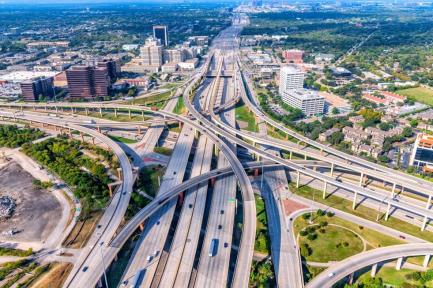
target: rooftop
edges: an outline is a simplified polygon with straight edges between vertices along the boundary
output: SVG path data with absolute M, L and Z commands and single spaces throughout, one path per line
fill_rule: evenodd
M 1 76 L 0 75 L 0 80 L 11 82 L 15 82 L 16 83 L 41 77 L 47 77 L 45 78 L 53 77 L 59 73 L 60 72 L 52 71 L 15 71 Z

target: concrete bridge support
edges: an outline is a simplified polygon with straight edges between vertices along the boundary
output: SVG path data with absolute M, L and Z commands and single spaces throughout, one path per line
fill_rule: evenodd
M 401 269 L 403 262 L 403 257 L 401 257 L 397 259 L 396 268 L 396 270 L 401 270 Z
M 388 203 L 388 204 L 385 216 L 385 221 L 387 221 L 389 217 L 391 207 L 391 203 Z
M 300 182 L 300 173 L 298 170 L 297 172 L 296 187 L 297 188 L 299 188 Z
M 114 108 L 114 115 L 116 119 L 117 117 L 117 110 L 118 109 Z
M 103 116 L 102 109 L 103 108 L 99 108 L 99 113 L 101 118 Z
M 144 111 L 142 111 L 141 115 L 142 113 L 142 121 L 145 121 Z
M 395 197 L 396 183 L 393 183 L 393 185 L 391 193 L 391 198 L 394 198 Z
M 373 265 L 371 269 L 371 277 L 375 278 L 374 277 L 376 276 L 378 263 L 377 263 Z
M 428 198 L 426 205 L 426 209 L 430 209 L 431 202 L 432 196 L 433 195 L 429 195 Z
M 353 200 L 352 209 L 355 210 L 356 206 L 357 196 L 358 192 L 355 191 Z
M 424 231 L 426 227 L 428 220 L 427 216 L 425 216 L 421 227 L 421 231 Z
M 359 186 L 362 187 L 364 182 L 364 173 L 361 173 L 359 182 Z
M 324 181 L 323 193 L 322 198 L 325 199 L 326 198 L 327 188 L 327 183 L 328 182 Z
M 423 263 L 423 267 L 425 268 L 427 267 L 430 260 L 431 255 L 429 254 L 425 255 L 425 257 Z

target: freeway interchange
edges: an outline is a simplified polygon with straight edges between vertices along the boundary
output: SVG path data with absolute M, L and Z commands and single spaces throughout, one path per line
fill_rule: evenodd
M 271 119 L 259 109 L 250 80 L 244 73 L 239 57 L 238 46 L 242 26 L 233 25 L 220 33 L 213 43 L 206 62 L 178 91 L 177 97 L 182 97 L 189 115 L 178 115 L 172 112 L 178 98 L 172 98 L 165 108 L 158 111 L 147 107 L 105 102 L 79 103 L 58 102 L 54 103 L 1 103 L 0 117 L 54 126 L 67 131 L 74 130 L 98 139 L 113 151 L 119 160 L 122 172 L 122 181 L 92 236 L 78 257 L 64 287 L 91 287 L 101 284 L 105 267 L 114 261 L 125 242 L 141 227 L 142 231 L 120 281 L 120 287 L 130 287 L 139 276 L 139 287 L 247 287 L 253 260 L 256 231 L 256 212 L 254 190 L 247 170 L 260 171 L 271 191 L 264 195 L 270 225 L 271 257 L 274 262 L 277 287 L 304 287 L 299 250 L 291 237 L 291 227 L 287 224 L 281 199 L 288 197 L 278 189 L 278 185 L 289 186 L 285 169 L 295 174 L 298 187 L 302 176 L 323 182 L 323 198 L 333 186 L 353 197 L 353 209 L 357 206 L 361 197 L 375 203 L 386 203 L 386 218 L 405 211 L 423 219 L 420 230 L 430 229 L 427 224 L 433 217 L 430 207 L 433 190 L 428 182 L 344 153 L 300 135 Z M 121 127 L 125 125 L 142 125 L 142 122 L 126 123 L 105 122 L 96 119 L 95 123 L 80 122 L 80 115 L 73 121 L 68 118 L 54 118 L 46 115 L 45 110 L 59 112 L 66 108 L 72 113 L 94 109 L 101 111 L 118 111 L 154 117 L 141 145 L 135 148 L 139 158 L 153 150 L 163 130 L 160 125 L 171 121 L 180 122 L 181 128 L 157 196 L 123 226 L 122 221 L 129 203 L 133 185 L 137 175 L 125 152 L 118 144 L 100 132 L 101 127 Z M 330 268 L 306 285 L 308 287 L 330 287 L 341 279 L 358 270 L 381 262 L 412 256 L 431 256 L 433 249 L 430 243 L 415 243 L 365 252 L 347 259 Z M 240 99 L 262 124 L 259 134 L 238 129 L 233 107 Z M 298 143 L 273 139 L 266 135 L 268 125 L 298 140 Z M 336 177 L 337 169 L 359 177 L 359 183 Z M 286 159 L 281 156 L 281 151 L 305 156 L 305 160 Z M 365 186 L 366 179 L 386 184 L 392 189 Z M 411 192 L 418 197 L 396 197 L 397 190 Z M 242 151 L 258 161 L 246 161 L 239 156 Z M 214 251 L 208 251 L 212 243 L 218 243 Z

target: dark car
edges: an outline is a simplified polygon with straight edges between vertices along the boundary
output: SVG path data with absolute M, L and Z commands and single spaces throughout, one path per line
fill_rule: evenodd
M 86 266 L 81 270 L 84 272 L 86 272 L 87 271 L 89 267 L 87 266 Z
M 221 230 L 222 229 L 222 225 L 218 225 L 218 229 Z

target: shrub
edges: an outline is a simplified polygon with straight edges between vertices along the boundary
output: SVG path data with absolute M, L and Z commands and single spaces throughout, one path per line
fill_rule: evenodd
M 328 224 L 329 223 L 325 221 L 321 221 L 319 225 L 321 226 L 319 227 L 326 227 Z
M 322 228 L 322 229 L 319 230 L 319 232 L 323 234 L 326 233 L 326 230 Z
M 308 233 L 307 239 L 311 241 L 315 241 L 313 240 L 317 239 L 317 234 L 315 233 L 310 233 L 309 235 Z
M 308 232 L 304 229 L 305 230 L 301 230 L 299 234 L 302 236 L 304 236 L 308 235 Z
M 332 212 L 327 212 L 326 216 L 327 214 L 327 217 L 332 217 L 336 214 Z
M 363 226 L 359 226 L 359 229 L 362 230 L 365 228 Z
M 327 213 L 326 212 L 320 209 L 317 211 L 317 215 L 319 216 L 323 216 Z
M 311 215 L 312 214 L 306 213 L 308 214 L 304 214 L 302 215 L 303 219 L 308 220 L 306 219 L 310 219 Z
M 344 243 L 343 241 L 343 245 L 344 247 L 348 247 L 349 245 L 349 243 L 345 241 Z

